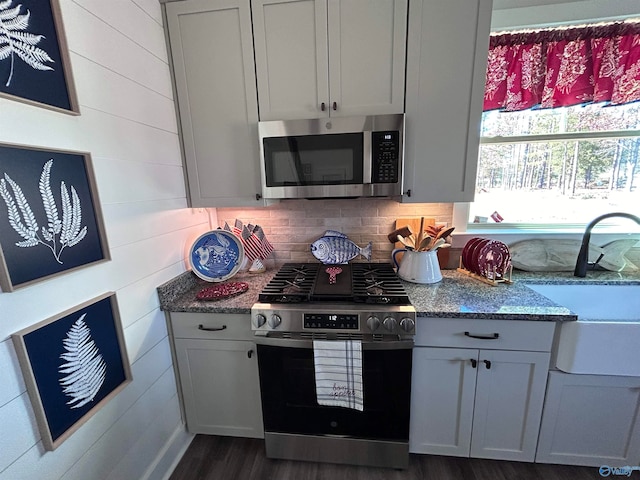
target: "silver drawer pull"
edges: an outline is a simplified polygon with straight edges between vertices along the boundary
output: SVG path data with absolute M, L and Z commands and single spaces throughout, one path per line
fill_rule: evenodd
M 221 331 L 226 329 L 228 327 L 225 325 L 220 326 L 222 327 L 205 327 L 201 324 L 199 324 L 198 327 L 199 330 L 208 331 Z
M 478 335 L 470 334 L 467 330 L 466 332 L 465 330 L 464 335 L 470 338 L 481 339 L 485 339 L 489 340 L 498 339 L 499 337 L 499 333 L 495 333 L 487 335 Z

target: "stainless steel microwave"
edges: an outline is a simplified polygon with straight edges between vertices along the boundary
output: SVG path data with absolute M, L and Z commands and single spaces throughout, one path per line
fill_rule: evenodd
M 258 127 L 259 132 L 263 197 L 269 199 L 349 197 L 397 196 L 402 194 L 404 123 L 404 114 L 390 115 L 342 117 L 304 120 L 270 121 L 259 122 Z

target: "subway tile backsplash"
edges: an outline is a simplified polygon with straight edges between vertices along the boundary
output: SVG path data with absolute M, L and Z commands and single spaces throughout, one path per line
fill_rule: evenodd
M 389 199 L 361 198 L 355 199 L 285 200 L 268 207 L 254 208 L 217 208 L 218 226 L 223 226 L 225 221 L 232 225 L 236 218 L 243 222 L 261 225 L 275 249 L 275 263 L 291 261 L 303 262 L 316 260 L 310 253 L 310 244 L 329 229 L 342 232 L 358 245 L 364 247 L 370 240 L 373 244 L 373 254 L 372 261 L 389 261 L 394 245 L 388 241 L 387 236 L 395 227 L 395 220 L 404 217 L 430 217 L 439 222 L 450 224 L 452 220 L 453 204 L 402 204 Z

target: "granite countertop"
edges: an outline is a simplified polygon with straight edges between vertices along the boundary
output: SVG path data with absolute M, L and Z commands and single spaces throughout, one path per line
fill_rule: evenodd
M 443 280 L 435 284 L 425 285 L 402 281 L 419 316 L 428 317 L 502 319 L 517 320 L 572 321 L 578 319 L 570 310 L 554 303 L 545 297 L 526 287 L 526 284 L 640 284 L 640 274 L 626 274 L 614 272 L 589 272 L 584 279 L 576 278 L 569 272 L 538 273 L 514 271 L 512 284 L 488 285 L 454 270 L 443 270 Z M 272 269 L 260 274 L 238 273 L 230 281 L 247 282 L 250 290 L 237 296 L 217 301 L 198 301 L 195 296 L 202 288 L 213 285 L 200 279 L 189 270 L 157 288 L 161 309 L 165 311 L 178 312 L 222 313 L 249 314 L 251 307 L 257 300 L 259 293 L 278 269 Z

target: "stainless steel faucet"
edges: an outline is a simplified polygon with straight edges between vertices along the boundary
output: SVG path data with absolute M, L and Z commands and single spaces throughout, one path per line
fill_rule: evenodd
M 585 277 L 588 265 L 588 256 L 591 231 L 595 225 L 606 218 L 619 217 L 627 218 L 633 220 L 640 225 L 640 218 L 632 214 L 621 212 L 614 212 L 599 216 L 590 222 L 587 226 L 584 233 L 574 272 L 574 276 L 579 277 Z

